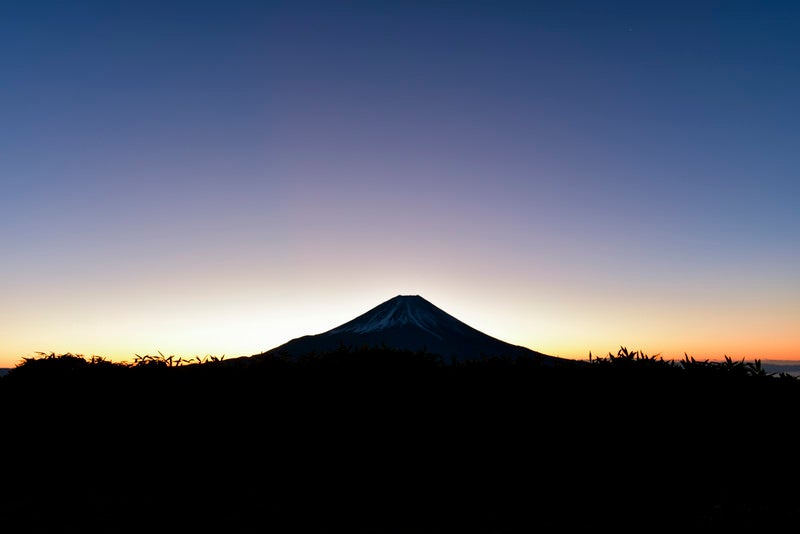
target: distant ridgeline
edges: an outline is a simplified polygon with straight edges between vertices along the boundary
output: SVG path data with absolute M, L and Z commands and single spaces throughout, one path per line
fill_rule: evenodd
M 438 355 L 447 361 L 462 361 L 496 356 L 509 357 L 525 356 L 549 364 L 570 364 L 574 361 L 543 354 L 525 347 L 511 344 L 488 335 L 462 322 L 418 295 L 399 295 L 384 302 L 352 320 L 320 334 L 297 338 L 255 357 L 271 356 L 296 357 L 312 353 L 330 352 L 339 348 L 384 347 L 415 352 L 425 352 Z

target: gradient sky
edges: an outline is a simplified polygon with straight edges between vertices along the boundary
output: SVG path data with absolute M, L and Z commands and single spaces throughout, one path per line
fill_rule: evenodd
M 132 360 L 135 354 L 232 357 L 260 353 L 297 336 L 326 331 L 399 294 L 419 294 L 457 318 L 495 337 L 554 355 L 581 359 L 626 347 L 666 357 L 800 359 L 800 2 L 515 2 L 491 1 L 77 2 L 7 1 L 0 6 L 0 364 L 8 368 L 40 351 Z

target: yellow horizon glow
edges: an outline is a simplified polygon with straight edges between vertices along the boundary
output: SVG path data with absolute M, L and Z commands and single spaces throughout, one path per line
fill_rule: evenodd
M 401 290 L 385 292 L 376 284 L 360 293 L 346 291 L 323 293 L 318 301 L 313 291 L 303 296 L 276 292 L 266 304 L 257 299 L 218 297 L 164 305 L 157 312 L 146 305 L 133 309 L 104 311 L 102 306 L 93 314 L 84 305 L 68 322 L 56 314 L 39 313 L 40 324 L 33 317 L 17 316 L 14 333 L 3 332 L 6 342 L 0 354 L 0 367 L 12 368 L 26 358 L 39 357 L 38 352 L 102 357 L 111 361 L 129 362 L 138 356 L 163 354 L 189 360 L 211 356 L 231 358 L 256 354 L 271 349 L 296 337 L 324 332 L 345 322 L 398 294 L 419 294 L 463 322 L 491 336 L 547 354 L 573 359 L 586 359 L 590 351 L 596 358 L 615 352 L 622 346 L 667 359 L 681 359 L 685 353 L 699 360 L 720 360 L 727 356 L 737 360 L 779 360 L 800 361 L 800 336 L 786 333 L 793 332 L 790 317 L 781 322 L 769 315 L 756 322 L 746 310 L 715 315 L 715 321 L 703 321 L 705 310 L 684 310 L 679 320 L 662 308 L 654 322 L 634 307 L 603 307 L 599 305 L 576 305 L 574 299 L 543 299 L 514 298 L 500 291 L 496 296 L 478 288 L 471 296 L 458 291 L 456 282 L 437 291 L 416 290 L 420 286 L 430 285 L 421 277 L 412 283 L 398 284 Z M 760 334 L 755 340 L 752 331 Z

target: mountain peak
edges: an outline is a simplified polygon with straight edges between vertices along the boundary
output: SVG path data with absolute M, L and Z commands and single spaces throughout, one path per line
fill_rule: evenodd
M 441 337 L 439 331 L 444 327 L 451 329 L 460 322 L 419 295 L 399 295 L 386 301 L 354 319 L 325 333 L 328 334 L 350 333 L 361 334 L 384 331 L 391 328 L 402 326 L 413 326 L 421 329 L 437 337 Z
M 386 347 L 403 350 L 423 351 L 449 358 L 464 360 L 495 356 L 522 356 L 535 358 L 543 362 L 554 363 L 563 359 L 546 355 L 525 347 L 511 344 L 488 335 L 470 326 L 447 313 L 419 295 L 404 295 L 400 294 L 380 304 L 351 320 L 323 333 L 296 338 L 261 355 L 274 354 L 293 356 L 331 351 L 341 347 Z

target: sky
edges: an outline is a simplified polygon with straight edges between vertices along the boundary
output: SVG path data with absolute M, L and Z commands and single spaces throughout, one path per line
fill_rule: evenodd
M 61 2 L 8 0 L 0 9 L 0 368 L 43 353 L 94 355 L 121 362 L 143 355 L 236 357 L 260 353 L 299 336 L 324 332 L 399 294 L 417 294 L 484 333 L 549 354 L 575 359 L 617 351 L 621 346 L 669 358 L 800 359 L 800 2 L 625 2 L 389 1 Z

